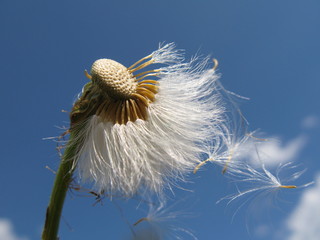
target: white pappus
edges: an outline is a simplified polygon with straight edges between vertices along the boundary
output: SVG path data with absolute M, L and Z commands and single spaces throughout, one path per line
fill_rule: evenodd
M 208 58 L 200 60 L 194 59 L 189 62 L 184 62 L 181 51 L 176 50 L 174 44 L 170 43 L 159 48 L 148 56 L 143 58 L 128 68 L 110 59 L 99 59 L 92 65 L 91 75 L 86 74 L 92 81 L 85 86 L 81 97 L 90 102 L 93 113 L 86 120 L 78 136 L 83 142 L 77 150 L 74 167 L 78 170 L 81 181 L 92 183 L 95 190 L 109 194 L 120 194 L 127 197 L 140 193 L 154 192 L 160 194 L 164 188 L 184 179 L 201 161 L 201 156 L 206 153 L 208 142 L 220 142 L 227 138 L 228 132 L 225 119 L 225 111 L 219 91 L 218 76 L 213 68 L 208 66 Z M 144 72 L 139 71 L 146 68 Z

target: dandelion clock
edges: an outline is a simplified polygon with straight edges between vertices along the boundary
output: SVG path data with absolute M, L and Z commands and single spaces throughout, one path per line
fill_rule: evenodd
M 43 239 L 51 239 L 47 236 L 56 236 L 61 212 L 66 192 L 72 180 L 77 176 L 82 183 L 91 184 L 92 188 L 99 193 L 104 193 L 110 196 L 116 194 L 126 197 L 130 197 L 136 194 L 161 194 L 164 189 L 184 180 L 187 174 L 191 173 L 200 162 L 210 143 L 216 142 L 222 145 L 224 137 L 228 133 L 224 117 L 225 112 L 219 91 L 218 77 L 213 67 L 208 67 L 208 59 L 193 59 L 189 62 L 185 62 L 181 51 L 175 49 L 174 44 L 167 44 L 138 61 L 129 67 L 110 59 L 99 59 L 93 63 L 90 73 L 85 73 L 90 80 L 84 87 L 70 114 L 70 137 L 65 149 L 61 164 L 57 174 L 47 213 L 46 222 L 43 234 Z

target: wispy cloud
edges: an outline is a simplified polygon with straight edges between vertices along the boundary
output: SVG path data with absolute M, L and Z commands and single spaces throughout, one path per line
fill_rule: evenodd
M 320 177 L 320 172 L 316 179 L 316 184 L 311 188 L 305 190 L 298 205 L 291 215 L 287 221 L 287 227 L 290 232 L 287 240 L 319 240 L 320 238 Z
M 12 223 L 9 220 L 5 219 L 0 219 L 0 239 L 3 240 L 27 240 L 27 238 L 21 237 L 19 237 L 15 234 Z
M 273 137 L 266 139 L 258 140 L 254 138 L 250 139 L 243 145 L 238 153 L 238 158 L 245 159 L 249 162 L 255 164 L 261 165 L 261 162 L 267 166 L 277 166 L 281 163 L 286 163 L 284 162 L 292 161 L 298 158 L 301 151 L 305 145 L 307 141 L 307 137 L 303 135 L 299 136 L 286 142 L 282 142 L 278 137 Z
M 306 117 L 302 120 L 301 125 L 303 128 L 308 129 L 314 128 L 318 126 L 319 126 L 319 118 L 317 116 L 313 115 L 310 115 Z

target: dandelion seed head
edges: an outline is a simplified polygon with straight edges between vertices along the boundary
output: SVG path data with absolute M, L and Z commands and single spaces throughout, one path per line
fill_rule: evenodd
M 92 80 L 94 83 L 98 84 L 101 88 L 106 93 L 111 97 L 117 99 L 127 99 L 131 97 L 134 92 L 135 94 L 137 85 L 136 80 L 126 67 L 119 63 L 113 60 L 109 59 L 99 59 L 93 63 L 91 70 Z
M 92 81 L 89 85 L 84 88 L 83 94 L 84 98 L 82 102 L 86 103 L 87 101 L 89 106 L 84 107 L 84 111 L 92 109 L 92 113 L 101 117 L 103 121 L 121 124 L 125 124 L 130 121 L 133 122 L 138 119 L 147 120 L 148 116 L 147 109 L 152 102 L 155 101 L 155 95 L 158 91 L 157 81 L 153 80 L 145 80 L 144 78 L 150 75 L 154 75 L 161 70 L 158 69 L 149 71 L 134 75 L 133 73 L 153 63 L 153 60 L 148 61 L 138 65 L 143 59 L 134 64 L 131 69 L 124 66 L 116 61 L 109 59 L 99 59 L 93 63 L 91 71 L 91 77 L 87 72 L 86 74 Z M 136 64 L 136 68 L 133 68 Z
M 79 104 L 75 106 L 76 112 L 88 112 L 86 122 L 81 127 L 80 139 L 84 142 L 78 150 L 75 163 L 82 181 L 92 183 L 94 189 L 98 192 L 102 191 L 108 194 L 122 193 L 126 197 L 143 192 L 153 192 L 161 194 L 165 188 L 179 181 L 184 181 L 198 163 L 206 150 L 208 142 L 219 142 L 222 146 L 229 133 L 225 121 L 225 110 L 219 90 L 218 76 L 212 68 L 207 69 L 209 59 L 193 59 L 189 62 L 184 62 L 180 51 L 176 50 L 173 44 L 167 44 L 127 68 L 119 63 L 108 59 L 100 59 L 93 64 L 91 72 L 91 82 L 86 85 L 80 98 L 83 105 Z M 154 64 L 167 64 L 163 67 L 156 68 Z

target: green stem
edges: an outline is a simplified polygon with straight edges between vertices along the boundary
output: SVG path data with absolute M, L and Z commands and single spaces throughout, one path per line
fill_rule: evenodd
M 77 144 L 73 140 L 75 134 L 71 133 L 70 136 L 69 142 L 64 152 L 59 169 L 58 170 L 54 184 L 49 204 L 47 209 L 46 216 L 45 224 L 42 235 L 42 240 L 57 240 L 58 231 L 59 227 L 60 220 L 65 198 L 69 187 L 69 185 L 72 180 L 74 157 L 76 153 L 77 148 Z
M 96 113 L 96 111 L 99 106 L 98 101 L 101 98 L 92 90 L 96 88 L 90 82 L 85 85 L 82 96 L 77 101 L 74 105 L 70 114 L 70 137 L 62 158 L 60 166 L 58 170 L 52 191 L 48 208 L 47 208 L 45 224 L 42 235 L 42 240 L 57 240 L 60 220 L 65 198 L 71 182 L 74 168 L 75 157 L 81 147 L 80 147 L 83 143 L 83 130 L 89 118 Z

